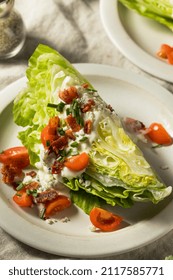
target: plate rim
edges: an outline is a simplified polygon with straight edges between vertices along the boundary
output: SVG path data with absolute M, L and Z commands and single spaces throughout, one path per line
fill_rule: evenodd
M 172 218 L 165 214 L 167 213 L 171 213 L 173 209 L 173 203 L 169 203 L 162 211 L 151 219 L 139 222 L 131 227 L 125 228 L 123 230 L 103 235 L 101 234 L 92 238 L 88 237 L 70 236 L 65 236 L 65 242 L 62 234 L 48 231 L 46 229 L 40 228 L 37 224 L 32 225 L 36 230 L 33 234 L 30 221 L 27 221 L 22 217 L 15 213 L 16 216 L 14 220 L 14 212 L 13 208 L 0 198 L 1 202 L 0 204 L 0 226 L 11 235 L 20 241 L 32 247 L 51 254 L 68 257 L 90 258 L 101 257 L 106 257 L 120 254 L 131 251 L 151 243 L 160 238 L 173 229 L 173 223 Z M 134 81 L 137 85 L 149 89 L 152 85 L 152 90 L 155 95 L 155 91 L 153 88 L 157 90 L 157 96 L 160 98 L 166 97 L 167 102 L 173 101 L 173 97 L 170 92 L 155 82 L 137 74 L 117 67 L 98 64 L 81 63 L 73 65 L 84 75 L 93 76 L 93 75 L 109 77 L 117 79 L 117 75 L 122 80 Z M 0 102 L 2 99 L 5 92 L 7 92 L 15 86 L 20 87 L 20 83 L 25 83 L 26 79 L 25 76 L 12 83 L 0 92 Z M 112 241 L 117 238 L 127 237 L 127 229 L 128 231 L 129 242 L 128 247 L 122 244 L 117 244 L 117 250 L 115 250 L 112 245 Z M 144 240 L 139 244 L 133 241 L 134 229 L 140 236 L 142 232 Z M 167 224 L 167 228 L 160 228 L 156 221 L 161 217 Z M 155 220 L 153 232 L 157 232 L 157 235 L 149 235 L 147 234 L 151 224 Z M 50 239 L 61 241 L 61 246 L 57 248 L 54 243 L 51 243 L 51 249 L 49 244 Z M 101 242 L 104 240 L 105 247 L 103 248 L 95 245 L 96 238 Z M 4 102 L 4 110 L 8 104 L 5 103 L 12 102 L 14 95 L 14 94 L 7 98 L 8 102 Z M 24 221 L 25 229 L 21 228 L 19 234 L 19 226 L 16 228 L 16 224 L 22 225 L 20 224 Z M 38 238 L 40 238 L 40 231 L 42 238 L 42 244 L 38 243 Z M 5 212 L 8 215 L 6 220 L 1 213 Z M 95 250 L 91 252 L 89 248 L 94 248 Z M 31 234 L 24 235 L 25 231 Z M 11 227 L 9 230 L 8 226 L 10 222 Z M 143 231 L 144 224 L 146 229 Z M 108 249 L 105 251 L 106 245 Z M 49 236 L 47 238 L 47 231 Z
M 130 60 L 130 61 L 141 69 L 155 77 L 168 82 L 173 82 L 173 78 L 172 73 L 173 69 L 171 65 L 164 63 L 157 58 L 146 52 L 139 46 L 134 42 L 125 29 L 122 24 L 119 16 L 118 5 L 121 4 L 118 0 L 110 0 L 108 1 L 100 0 L 99 8 L 100 12 L 101 21 L 106 32 L 110 40 L 124 56 Z M 128 44 L 128 48 L 126 47 Z M 161 67 L 161 71 L 159 70 Z M 115 7 L 115 9 L 112 8 Z M 118 30 L 118 32 L 115 31 Z

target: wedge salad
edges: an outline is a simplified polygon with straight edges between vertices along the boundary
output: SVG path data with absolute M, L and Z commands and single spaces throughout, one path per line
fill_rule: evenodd
M 3 165 L 1 171 L 5 183 L 13 186 L 16 191 L 12 199 L 20 206 L 26 207 L 37 206 L 40 218 L 47 219 L 74 204 L 90 216 L 91 222 L 98 228 L 104 231 L 110 231 L 116 229 L 122 218 L 106 210 L 106 205 L 119 206 L 126 208 L 131 207 L 134 202 L 145 202 L 150 201 L 155 204 L 169 196 L 172 190 L 171 186 L 166 186 L 155 173 L 139 148 L 126 132 L 122 121 L 111 106 L 105 103 L 91 84 L 63 57 L 56 50 L 44 45 L 39 45 L 31 57 L 26 71 L 27 81 L 26 87 L 18 94 L 14 101 L 13 110 L 14 122 L 19 126 L 23 127 L 18 135 L 23 146 L 5 149 L 0 155 L 0 161 Z M 171 143 L 172 138 L 165 134 L 167 138 L 160 144 Z M 63 192 L 60 183 L 70 192 L 66 196 Z M 139 128 L 146 131 L 144 126 Z M 154 135 L 150 132 L 150 137 Z
M 120 2 L 126 7 L 131 10 L 132 10 L 141 15 L 145 17 L 147 17 L 159 22 L 167 27 L 171 30 L 173 31 L 173 1 L 171 0 L 149 0 L 151 1 L 145 0 L 117 0 Z

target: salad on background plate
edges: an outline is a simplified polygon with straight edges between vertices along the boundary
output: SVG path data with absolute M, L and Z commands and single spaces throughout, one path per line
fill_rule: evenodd
M 172 74 L 173 54 L 169 52 L 168 59 L 162 55 L 158 55 L 162 49 L 162 45 L 172 48 L 173 44 L 172 36 L 173 20 L 172 16 L 173 12 L 173 5 L 172 1 L 157 1 L 159 0 L 150 1 L 112 0 L 107 1 L 100 0 L 100 14 L 104 29 L 112 42 L 119 50 L 119 51 L 133 63 L 148 73 L 156 77 L 172 83 L 173 81 Z
M 173 12 L 173 4 L 172 0 L 153 0 L 149 1 L 145 0 L 134 0 L 136 1 L 130 0 L 117 0 L 120 2 L 129 9 L 130 9 L 145 17 L 153 19 L 164 25 L 169 28 L 170 28 L 171 31 L 173 31 L 173 16 L 172 18 Z
M 154 147 L 172 145 L 172 138 L 160 123 L 154 123 L 147 127 L 141 122 L 130 118 L 122 119 L 118 116 L 113 108 L 102 99 L 95 88 L 63 57 L 56 51 L 46 45 L 39 45 L 31 57 L 26 73 L 27 81 L 25 88 L 18 94 L 14 101 L 13 110 L 14 121 L 21 129 L 18 136 L 23 146 L 11 147 L 1 152 L 0 157 L 2 178 L 5 183 L 11 185 L 16 190 L 12 200 L 21 207 L 37 207 L 39 217 L 46 220 L 74 204 L 90 216 L 91 222 L 95 228 L 104 231 L 112 231 L 118 228 L 124 218 L 107 210 L 107 206 L 119 206 L 123 208 L 129 208 L 136 202 L 151 202 L 156 204 L 171 194 L 173 187 L 165 185 L 152 168 L 137 145 L 136 140 L 140 140 L 151 143 Z M 60 187 L 60 183 L 65 186 L 65 191 Z

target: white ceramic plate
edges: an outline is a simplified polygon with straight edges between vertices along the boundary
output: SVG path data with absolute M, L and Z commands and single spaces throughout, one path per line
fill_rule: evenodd
M 173 42 L 173 33 L 167 28 L 159 23 L 155 21 L 139 15 L 132 11 L 127 9 L 120 3 L 116 0 L 100 0 L 100 11 L 102 22 L 108 36 L 115 46 L 130 60 L 139 67 L 145 71 L 157 77 L 170 82 L 173 82 L 173 66 L 162 60 L 157 57 L 156 52 L 160 49 L 161 44 L 166 43 L 172 46 Z
M 172 217 L 173 209 L 172 196 L 157 205 L 153 205 L 150 203 L 135 204 L 131 209 L 123 209 L 118 206 L 111 209 L 125 218 L 121 229 L 110 233 L 101 233 L 91 232 L 90 227 L 89 217 L 80 210 L 74 207 L 61 214 L 61 217 L 67 216 L 71 219 L 67 224 L 60 221 L 52 225 L 39 219 L 35 209 L 24 209 L 19 207 L 12 202 L 13 189 L 5 185 L 1 181 L 0 190 L 0 224 L 2 228 L 17 239 L 31 246 L 47 252 L 70 257 L 90 258 L 95 257 L 103 257 L 121 253 L 143 246 L 161 237 L 173 228 L 173 221 Z M 122 116 L 128 116 L 136 118 L 142 121 L 147 125 L 154 121 L 161 122 L 173 136 L 173 115 L 172 111 L 173 103 L 173 97 L 168 91 L 151 81 L 135 74 L 116 68 L 102 65 L 86 64 L 77 64 L 76 66 L 81 73 L 100 91 L 100 95 L 110 104 L 115 108 L 116 112 Z M 9 86 L 0 92 L 0 133 L 1 137 L 0 146 L 1 150 L 18 145 L 17 134 L 19 128 L 13 123 L 12 114 L 12 101 L 19 91 L 25 84 L 26 80 L 23 78 Z M 148 150 L 144 151 L 149 160 L 165 182 L 169 185 L 173 185 L 173 180 L 172 176 L 173 164 L 172 158 L 169 154 L 173 154 L 173 147 L 167 147 L 165 148 Z

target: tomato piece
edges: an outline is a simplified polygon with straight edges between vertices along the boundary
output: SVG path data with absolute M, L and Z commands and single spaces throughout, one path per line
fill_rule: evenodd
M 56 116 L 51 118 L 50 119 L 48 125 L 47 125 L 42 129 L 41 134 L 41 141 L 44 147 L 47 148 L 48 148 L 48 147 L 52 141 L 54 141 L 57 137 L 57 129 L 59 125 L 59 121 L 60 121 L 58 116 Z
M 41 134 L 41 141 L 42 143 L 45 148 L 49 148 L 48 147 L 52 141 L 54 141 L 56 138 L 56 133 L 51 133 L 53 132 L 52 129 L 50 131 L 50 126 L 48 125 L 42 129 Z
M 74 171 L 80 171 L 87 167 L 89 163 L 89 157 L 87 153 L 84 152 L 78 155 L 74 156 L 73 156 L 69 158 L 64 162 L 64 166 L 65 166 L 71 170 Z
M 173 65 L 173 48 L 172 50 L 169 54 L 168 52 L 167 56 L 169 64 Z
M 28 151 L 24 146 L 17 146 L 19 147 L 15 147 L 7 149 L 0 154 L 0 162 L 6 165 L 10 165 L 20 169 L 22 169 L 28 166 L 30 163 Z
M 150 139 L 152 142 L 162 145 L 168 145 L 172 144 L 173 139 L 172 138 L 165 129 L 162 125 L 163 124 L 157 123 L 153 123 L 149 126 L 148 131 L 146 135 L 150 138 Z
M 166 59 L 167 58 L 169 53 L 173 51 L 173 48 L 167 44 L 162 44 L 159 51 L 158 51 L 157 55 L 162 58 Z
M 45 211 L 45 218 L 49 218 L 48 217 L 53 215 L 71 206 L 71 202 L 69 198 L 63 195 L 59 195 L 58 197 L 53 200 L 46 203 L 45 206 L 46 210 Z
M 27 194 L 25 189 L 21 189 L 23 190 L 17 191 L 17 192 L 13 197 L 13 201 L 17 204 L 22 207 L 28 207 L 32 206 L 33 202 L 33 198 L 32 196 Z
M 98 207 L 95 207 L 91 210 L 90 215 L 90 220 L 93 225 L 97 228 L 98 228 L 103 231 L 114 231 L 118 226 L 121 223 L 122 219 L 121 217 L 114 214 L 108 211 Z

